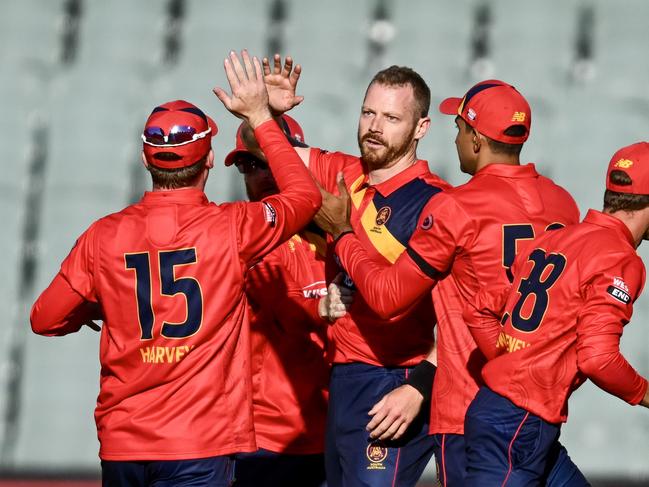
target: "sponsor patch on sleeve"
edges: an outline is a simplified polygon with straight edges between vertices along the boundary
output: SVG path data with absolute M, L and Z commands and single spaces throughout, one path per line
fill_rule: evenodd
M 271 204 L 267 202 L 263 202 L 264 208 L 265 220 L 269 223 L 271 227 L 274 227 L 276 223 L 277 214 L 275 209 L 274 208 Z
M 617 300 L 625 304 L 631 303 L 631 298 L 629 294 L 629 289 L 623 279 L 615 277 L 612 284 L 607 287 L 607 293 Z

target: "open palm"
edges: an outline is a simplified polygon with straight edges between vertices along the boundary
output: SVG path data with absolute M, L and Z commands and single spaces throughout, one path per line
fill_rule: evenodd
M 281 55 L 275 54 L 273 61 L 273 67 L 271 68 L 268 58 L 263 58 L 263 64 L 264 82 L 267 89 L 269 100 L 269 105 L 274 115 L 280 115 L 288 111 L 303 101 L 303 96 L 296 96 L 296 88 L 301 72 L 301 67 L 298 63 L 293 69 L 293 61 L 291 57 L 287 56 L 282 68 Z

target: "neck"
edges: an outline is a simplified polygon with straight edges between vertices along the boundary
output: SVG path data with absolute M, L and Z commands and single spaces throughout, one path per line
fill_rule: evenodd
M 479 153 L 476 168 L 476 172 L 489 165 L 494 164 L 520 165 L 520 161 L 519 156 L 510 156 L 499 154 L 488 153 L 482 156 Z
M 646 209 L 635 211 L 626 211 L 622 210 L 614 212 L 604 209 L 603 213 L 607 214 L 623 222 L 630 232 L 633 238 L 636 248 L 639 246 L 643 239 L 649 228 L 649 208 L 644 208 Z
M 369 184 L 374 185 L 379 184 L 389 179 L 414 165 L 418 161 L 414 151 L 407 153 L 402 157 L 390 165 L 382 168 L 370 170 L 368 176 Z
M 194 188 L 203 191 L 205 187 L 207 179 L 208 173 L 206 169 L 201 175 L 196 178 L 194 182 L 185 186 L 174 188 L 167 187 L 152 183 L 152 191 L 163 191 L 178 190 Z

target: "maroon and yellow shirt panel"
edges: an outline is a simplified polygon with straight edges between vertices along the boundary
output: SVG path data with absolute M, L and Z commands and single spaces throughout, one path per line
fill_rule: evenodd
M 386 265 L 392 265 L 405 251 L 425 203 L 443 190 L 450 188 L 448 184 L 430 172 L 426 161 L 419 160 L 412 166 L 384 182 L 374 186 L 368 184 L 368 171 L 359 158 L 340 153 L 330 153 L 317 149 L 311 149 L 309 168 L 316 179 L 329 191 L 336 192 L 336 174 L 342 171 L 352 200 L 351 223 L 362 247 L 373 261 Z M 350 311 L 332 325 L 332 344 L 334 348 L 334 363 L 361 362 L 379 366 L 413 366 L 428 355 L 434 342 L 433 332 L 435 320 L 430 293 L 391 319 L 382 319 L 358 292 Z M 327 276 L 330 280 L 342 269 L 332 259 L 328 264 Z M 346 275 L 347 284 L 352 284 L 355 278 Z
M 413 234 L 408 251 L 409 256 L 432 278 L 441 279 L 432 292 L 438 324 L 437 337 L 438 368 L 433 389 L 431 416 L 431 433 L 446 433 L 463 434 L 465 412 L 481 384 L 480 372 L 484 361 L 462 317 L 464 307 L 480 288 L 500 282 L 506 285 L 516 253 L 524 243 L 548 230 L 578 222 L 579 212 L 573 199 L 566 191 L 538 173 L 532 164 L 520 166 L 491 164 L 475 174 L 469 182 L 431 200 L 422 213 L 417 231 Z
M 619 219 L 591 209 L 582 223 L 556 232 L 550 232 L 537 239 L 517 258 L 513 269 L 515 278 L 510 293 L 505 295 L 506 303 L 499 334 L 495 344 L 497 356 L 486 364 L 482 373 L 486 384 L 493 390 L 525 409 L 552 423 L 566 422 L 568 414 L 568 398 L 588 377 L 605 390 L 632 404 L 638 404 L 647 390 L 647 381 L 632 368 L 618 350 L 623 328 L 631 319 L 633 303 L 641 292 L 645 279 L 645 267 L 636 252 L 631 233 Z M 492 306 L 498 308 L 500 303 L 494 302 Z M 479 294 L 477 300 L 484 300 Z
M 252 374 L 254 421 L 257 445 L 272 452 L 291 454 L 315 454 L 323 452 L 330 366 L 326 351 L 328 322 L 311 312 L 317 310 L 316 304 L 327 291 L 324 272 L 326 247 L 320 245 L 319 238 L 303 231 L 278 248 L 249 270 L 246 289 L 251 313 Z

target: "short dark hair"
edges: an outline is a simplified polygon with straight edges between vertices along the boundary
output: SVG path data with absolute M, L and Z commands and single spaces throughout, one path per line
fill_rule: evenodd
M 162 188 L 171 189 L 176 189 L 190 186 L 195 183 L 204 168 L 209 153 L 203 157 L 192 165 L 180 168 L 169 169 L 160 167 L 153 165 L 150 160 L 147 168 L 151 175 L 154 185 Z M 173 152 L 162 152 L 153 155 L 153 159 L 164 161 L 175 161 L 182 158 Z
M 604 195 L 604 210 L 611 213 L 619 211 L 639 211 L 649 206 L 649 195 L 640 195 L 636 194 L 615 192 L 607 189 Z M 618 186 L 628 186 L 632 184 L 632 179 L 627 173 L 621 170 L 612 170 L 609 176 L 609 181 Z
M 497 154 L 501 154 L 509 156 L 519 156 L 524 144 L 510 144 L 497 141 L 485 136 L 487 138 L 488 144 L 492 152 Z M 505 135 L 515 137 L 520 137 L 526 135 L 527 129 L 522 125 L 519 124 L 508 127 L 504 132 Z
M 387 86 L 402 86 L 409 85 L 412 87 L 415 100 L 417 104 L 416 111 L 420 118 L 426 117 L 429 111 L 431 95 L 429 87 L 420 75 L 411 68 L 402 66 L 393 65 L 378 72 L 373 78 L 368 86 L 368 90 L 373 83 L 376 83 Z

